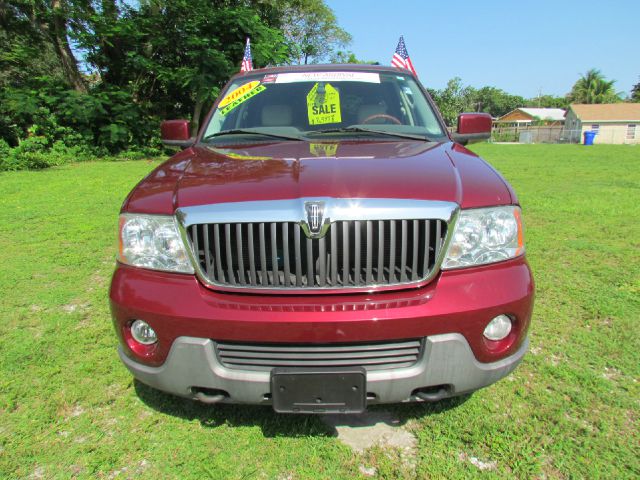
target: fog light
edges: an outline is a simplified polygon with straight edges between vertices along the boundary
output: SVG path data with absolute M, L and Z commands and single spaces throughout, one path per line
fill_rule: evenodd
M 498 341 L 503 339 L 507 337 L 511 331 L 512 327 L 512 322 L 510 318 L 506 315 L 498 315 L 489 322 L 484 331 L 484 336 L 488 339 L 494 341 Z
M 153 330 L 149 324 L 142 320 L 135 320 L 131 325 L 131 334 L 134 340 L 144 345 L 149 345 L 153 344 L 157 342 L 157 333 Z

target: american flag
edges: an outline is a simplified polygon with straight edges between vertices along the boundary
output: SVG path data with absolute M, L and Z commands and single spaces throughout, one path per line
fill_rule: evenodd
M 417 74 L 414 68 L 408 53 L 404 40 L 403 36 L 400 36 L 400 38 L 394 54 L 391 61 L 391 64 L 396 67 L 406 69 L 412 72 L 416 77 Z
M 240 71 L 245 72 L 253 70 L 252 59 L 251 55 L 250 40 L 248 37 L 246 40 L 246 44 L 243 57 Z

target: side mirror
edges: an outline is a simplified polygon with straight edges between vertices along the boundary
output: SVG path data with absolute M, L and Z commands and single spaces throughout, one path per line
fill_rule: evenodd
M 461 113 L 458 117 L 457 131 L 452 134 L 452 139 L 456 142 L 465 145 L 470 142 L 474 142 L 489 139 L 491 135 L 492 125 L 492 116 L 486 113 Z
M 164 145 L 172 147 L 186 148 L 191 146 L 195 142 L 194 138 L 190 136 L 190 123 L 186 120 L 169 120 L 161 122 L 161 140 Z

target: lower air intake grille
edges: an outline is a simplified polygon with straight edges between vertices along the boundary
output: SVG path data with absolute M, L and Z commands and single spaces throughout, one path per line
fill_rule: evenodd
M 422 352 L 422 341 L 418 339 L 381 343 L 315 345 L 303 344 L 245 344 L 221 342 L 216 342 L 216 351 L 218 358 L 225 367 L 233 369 L 263 371 L 268 371 L 275 367 L 338 367 L 361 366 L 370 371 L 410 367 L 418 361 Z

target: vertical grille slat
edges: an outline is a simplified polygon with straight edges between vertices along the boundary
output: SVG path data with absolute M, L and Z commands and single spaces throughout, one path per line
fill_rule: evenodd
M 365 283 L 369 285 L 373 283 L 372 270 L 373 232 L 372 220 L 367 220 L 366 225 L 367 232 L 366 233 L 367 240 L 366 241 L 366 268 Z
M 238 266 L 239 284 L 246 284 L 245 277 L 244 253 L 243 246 L 243 234 L 242 229 L 243 225 L 239 223 L 240 224 L 236 224 L 236 242 L 237 252 Z
M 378 284 L 382 284 L 384 280 L 384 245 L 385 241 L 384 236 L 384 221 L 381 220 L 377 222 L 378 224 L 378 251 L 377 274 L 377 278 Z
M 215 255 L 215 259 L 217 271 L 217 282 L 225 283 L 224 273 L 223 272 L 221 258 L 220 241 L 220 237 L 219 224 L 214 224 L 214 237 Z
M 271 263 L 272 283 L 275 287 L 279 285 L 279 278 L 278 259 L 277 236 L 277 224 L 272 222 L 270 225 L 271 253 Z
M 384 219 L 378 220 L 342 220 L 332 223 L 322 238 L 308 238 L 297 222 L 217 223 L 189 225 L 186 230 L 194 256 L 200 264 L 199 274 L 214 286 L 223 286 L 268 289 L 345 289 L 376 286 L 400 286 L 421 281 L 430 276 L 440 255 L 448 225 L 442 220 Z
M 395 270 L 395 261 L 396 249 L 395 251 L 396 243 L 396 221 L 392 220 L 390 223 L 390 237 L 389 260 L 389 283 L 395 283 L 396 279 Z
M 253 286 L 257 285 L 256 270 L 256 266 L 254 244 L 254 224 L 249 222 L 248 227 L 248 239 L 247 239 L 249 251 L 250 277 L 250 282 Z
M 436 232 L 434 244 L 434 262 L 436 261 L 438 257 L 440 252 L 441 240 L 441 223 L 440 221 L 436 221 Z
M 401 224 L 401 244 L 400 267 L 400 281 L 404 283 L 407 281 L 406 269 L 407 247 L 407 221 L 402 219 Z
M 354 244 L 355 248 L 354 253 L 355 258 L 354 267 L 354 283 L 356 286 L 360 286 L 361 274 L 361 222 L 359 221 L 355 221 L 355 227 Z
M 231 224 L 225 224 L 225 246 L 226 260 L 227 266 L 228 280 L 231 285 L 235 285 L 235 274 L 233 270 L 232 242 L 231 241 Z
M 205 257 L 204 255 L 205 265 L 205 270 L 208 275 L 213 275 L 213 262 L 211 258 L 211 252 L 209 246 L 209 225 L 202 225 L 203 237 L 203 246 Z
M 326 262 L 327 258 L 326 245 L 326 237 L 321 237 L 318 242 L 319 246 L 318 270 L 319 284 L 322 288 L 326 285 L 327 277 Z
M 196 259 L 201 262 L 199 243 L 198 225 L 193 225 L 195 226 L 190 227 L 191 232 L 190 233 L 191 237 L 193 240 L 193 249 Z M 209 263 L 206 259 L 206 257 L 208 250 L 207 248 L 204 248 L 205 254 L 205 270 L 208 275 Z M 206 224 L 203 228 L 206 229 Z
M 342 286 L 348 286 L 350 281 L 349 277 L 350 277 L 349 249 L 349 222 L 341 222 L 342 226 L 342 251 L 343 255 L 342 278 Z
M 294 235 L 295 257 L 296 279 L 296 287 L 302 287 L 302 277 L 301 254 L 301 229 L 299 224 L 296 224 L 294 228 Z
M 338 258 L 337 253 L 337 234 L 336 229 L 332 228 L 330 233 L 331 237 L 331 250 L 330 254 L 331 258 L 331 282 L 332 286 L 337 287 L 338 284 L 337 279 L 337 262 Z
M 427 272 L 428 270 L 430 254 L 430 223 L 429 219 L 424 221 L 425 232 L 423 238 L 424 238 L 423 267 L 422 273 Z
M 419 224 L 418 220 L 413 220 L 413 241 L 412 264 L 411 270 L 412 274 L 411 278 L 413 282 L 419 278 L 417 268 L 418 262 L 419 230 Z
M 284 265 L 284 286 L 291 286 L 290 262 L 290 258 L 288 232 L 288 228 L 289 224 L 286 222 L 282 222 L 282 237 Z
M 311 238 L 307 238 L 306 245 L 307 272 L 307 286 L 312 287 L 310 286 L 315 286 L 314 261 L 313 260 L 313 242 Z
M 259 225 L 259 243 L 260 265 L 261 270 L 260 279 L 260 284 L 264 286 L 269 284 L 268 279 L 267 271 L 266 248 L 265 227 L 264 223 L 260 222 Z

